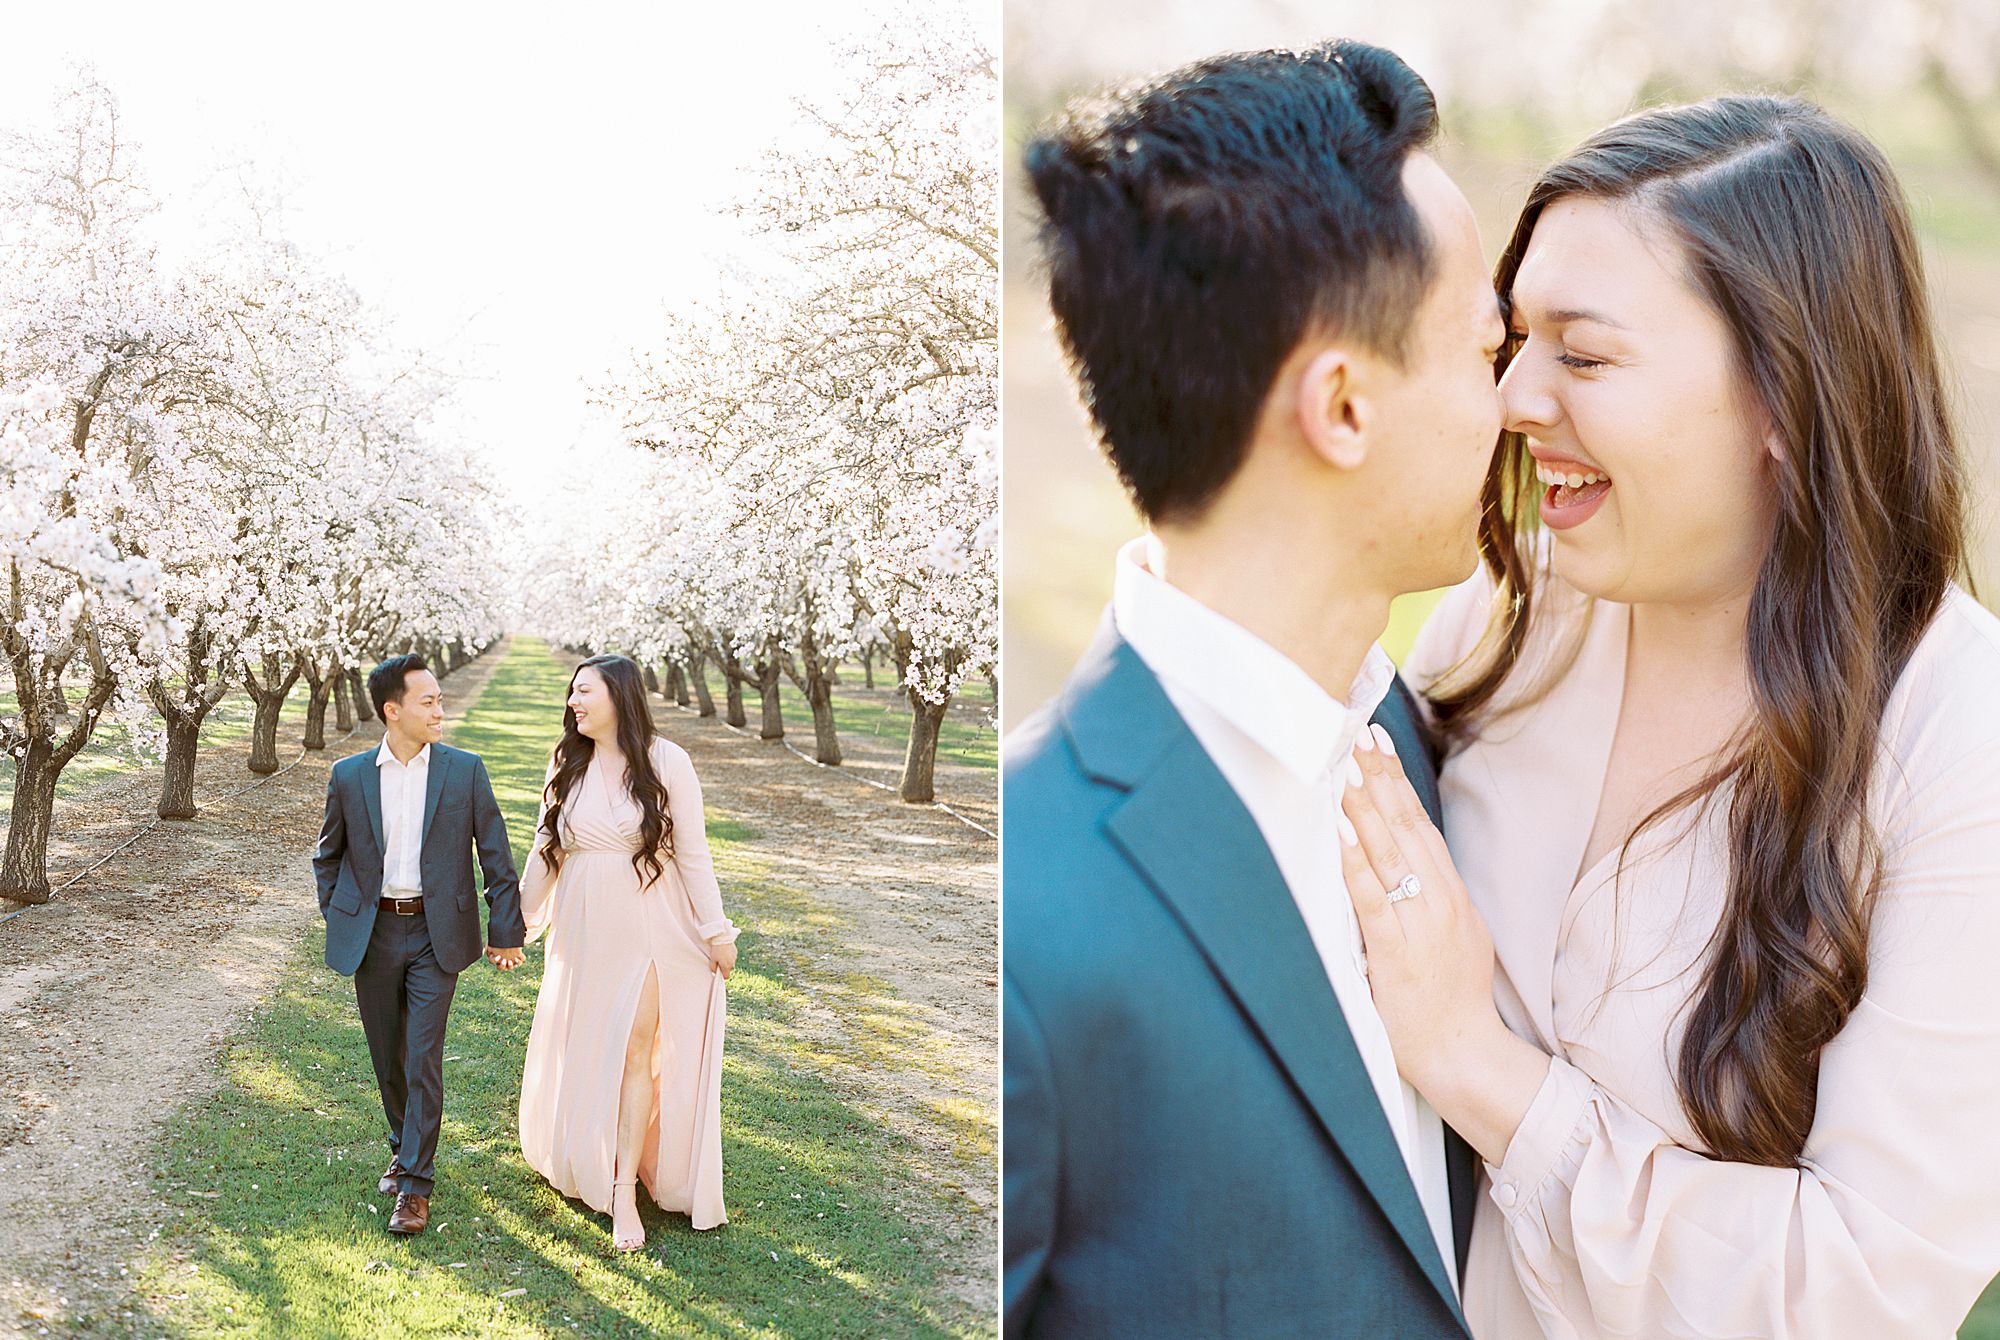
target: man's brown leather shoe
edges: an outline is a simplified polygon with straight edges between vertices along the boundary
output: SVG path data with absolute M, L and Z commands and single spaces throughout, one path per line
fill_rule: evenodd
M 401 1235 L 414 1235 L 423 1232 L 428 1223 L 428 1197 L 414 1194 L 399 1193 L 387 1224 L 387 1231 Z
M 404 1171 L 397 1158 L 393 1157 L 378 1183 L 378 1193 L 386 1195 L 398 1192 L 400 1177 Z

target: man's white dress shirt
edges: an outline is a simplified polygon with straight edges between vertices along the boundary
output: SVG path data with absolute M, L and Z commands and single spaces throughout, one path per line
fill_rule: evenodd
M 421 893 L 420 854 L 431 748 L 428 743 L 405 765 L 396 759 L 385 736 L 378 749 L 376 761 L 380 774 L 385 853 L 383 896 L 413 898 Z
M 1119 551 L 1114 587 L 1113 617 L 1118 632 L 1160 681 L 1170 700 L 1256 822 L 1299 909 L 1411 1175 L 1449 1275 L 1457 1282 L 1441 1121 L 1432 1107 L 1398 1073 L 1391 1044 L 1369 992 L 1361 930 L 1344 883 L 1336 818 L 1347 762 L 1360 733 L 1391 688 L 1396 668 L 1379 645 L 1372 647 L 1345 703 L 1336 701 L 1294 662 L 1256 636 L 1158 577 L 1147 567 L 1150 537 L 1141 537 Z

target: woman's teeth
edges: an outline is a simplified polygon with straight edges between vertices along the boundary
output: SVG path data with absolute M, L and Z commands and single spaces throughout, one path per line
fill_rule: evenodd
M 1579 488 L 1592 483 L 1608 480 L 1608 476 L 1598 472 L 1561 472 L 1538 463 L 1535 469 L 1536 478 L 1543 484 L 1549 486 L 1561 486 L 1566 485 L 1571 488 Z

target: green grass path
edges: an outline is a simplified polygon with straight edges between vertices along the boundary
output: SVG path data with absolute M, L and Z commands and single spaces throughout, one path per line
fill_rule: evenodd
M 1958 1333 L 1959 1340 L 2000 1340 L 2000 1280 L 1996 1280 L 1977 1303 Z
M 993 1328 L 936 1286 L 921 1222 L 909 1210 L 913 1150 L 841 1101 L 822 1068 L 839 1064 L 793 1039 L 786 1023 L 815 984 L 760 951 L 763 934 L 817 951 L 831 931 L 758 866 L 756 834 L 710 805 L 710 828 L 734 917 L 746 928 L 732 995 L 722 1103 L 729 1225 L 705 1234 L 648 1206 L 649 1249 L 626 1257 L 610 1250 L 607 1221 L 550 1189 L 519 1157 L 516 1122 L 521 1063 L 543 956 L 540 948 L 511 976 L 477 964 L 460 977 L 447 1043 L 446 1112 L 430 1232 L 405 1242 L 384 1233 L 388 1201 L 373 1190 L 386 1155 L 383 1122 L 349 983 L 323 967 L 317 931 L 302 945 L 279 990 L 224 1051 L 220 1092 L 172 1121 L 157 1172 L 161 1196 L 193 1211 L 166 1229 L 140 1280 L 155 1325 L 188 1336 L 649 1336 L 885 1337 L 987 1335 Z M 567 673 L 540 642 L 519 637 L 451 741 L 484 755 L 519 855 L 524 852 Z

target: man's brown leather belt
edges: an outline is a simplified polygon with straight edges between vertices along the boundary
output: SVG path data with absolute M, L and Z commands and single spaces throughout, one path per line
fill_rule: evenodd
M 391 911 L 398 915 L 414 915 L 421 914 L 423 910 L 422 897 L 402 898 L 385 897 L 380 900 L 380 908 L 385 911 Z

